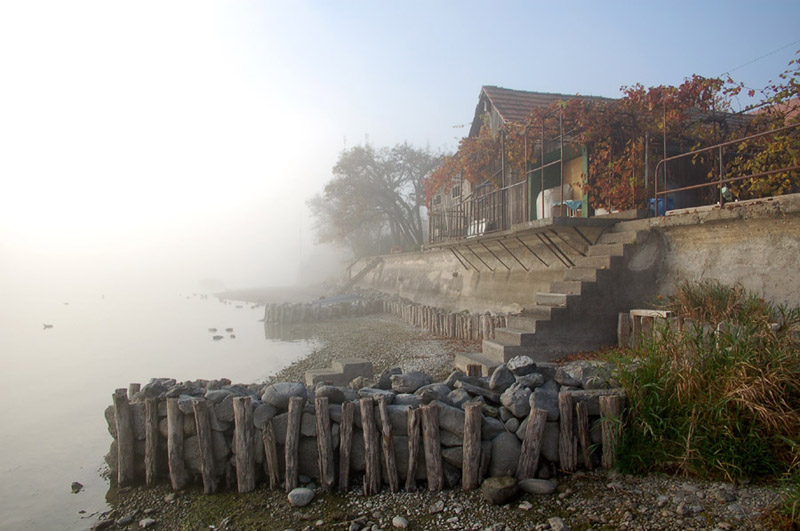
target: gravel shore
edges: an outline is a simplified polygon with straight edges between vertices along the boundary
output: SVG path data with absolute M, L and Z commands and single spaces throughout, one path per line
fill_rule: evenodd
M 207 497 L 197 485 L 174 495 L 166 483 L 150 489 L 139 487 L 110 490 L 108 498 L 114 510 L 105 519 L 114 523 L 105 528 L 125 529 L 143 526 L 143 521 L 152 529 L 393 529 L 393 518 L 400 517 L 408 522 L 408 529 L 491 529 L 495 530 L 546 529 L 770 529 L 762 517 L 781 499 L 777 487 L 713 483 L 658 476 L 642 477 L 600 472 L 582 473 L 558 476 L 558 491 L 550 495 L 523 494 L 507 506 L 493 506 L 484 501 L 479 491 L 465 492 L 458 489 L 437 493 L 421 492 L 391 494 L 386 487 L 379 495 L 365 498 L 355 486 L 349 493 L 323 494 L 318 488 L 313 502 L 301 509 L 290 505 L 283 491 L 269 491 L 262 483 L 253 493 L 241 494 L 230 491 Z M 376 378 L 383 369 L 400 366 L 404 372 L 420 369 L 442 380 L 451 370 L 455 352 L 479 350 L 477 343 L 436 338 L 421 330 L 407 326 L 396 317 L 377 315 L 358 318 L 339 319 L 281 330 L 282 337 L 314 337 L 323 345 L 305 358 L 294 363 L 267 380 L 272 381 L 302 381 L 305 370 L 330 366 L 332 359 L 365 358 L 373 362 Z

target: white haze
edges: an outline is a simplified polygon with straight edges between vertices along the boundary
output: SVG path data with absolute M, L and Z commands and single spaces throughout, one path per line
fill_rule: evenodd
M 0 68 L 2 72 L 0 107 L 0 281 L 5 292 L 16 289 L 94 290 L 169 286 L 191 291 L 202 278 L 220 279 L 228 288 L 262 285 L 289 285 L 299 281 L 303 263 L 310 263 L 313 242 L 304 201 L 321 187 L 340 148 L 340 134 L 315 109 L 293 106 L 286 94 L 292 87 L 281 86 L 280 64 L 251 66 L 228 20 L 209 3 L 129 2 L 9 2 L 0 7 Z M 266 52 L 259 58 L 268 62 L 272 56 Z
M 541 91 L 617 96 L 620 84 L 677 84 L 693 72 L 710 77 L 735 66 L 734 77 L 757 89 L 784 69 L 794 49 L 783 47 L 795 30 L 798 7 L 792 2 L 772 11 L 749 5 L 725 11 L 713 4 L 656 5 L 620 3 L 599 11 L 593 2 L 576 2 L 566 25 L 549 22 L 563 20 L 563 6 L 514 1 L 488 7 L 484 2 L 412 2 L 216 1 L 19 0 L 0 4 L 0 293 L 60 290 L 160 287 L 194 290 L 200 279 L 219 279 L 229 288 L 291 284 L 315 279 L 339 268 L 341 258 L 317 253 L 305 201 L 323 188 L 340 150 L 368 140 L 378 147 L 403 142 L 452 150 L 465 132 L 482 84 Z M 676 40 L 674 28 L 681 26 L 684 38 Z

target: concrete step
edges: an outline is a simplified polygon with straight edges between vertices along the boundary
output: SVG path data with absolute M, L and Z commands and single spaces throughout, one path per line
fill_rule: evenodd
M 538 292 L 536 295 L 536 301 L 537 305 L 549 306 L 554 307 L 566 307 L 567 303 L 568 295 L 565 293 L 552 293 Z
M 607 244 L 599 244 L 588 247 L 588 256 L 624 256 L 624 243 L 609 243 Z
M 495 328 L 495 340 L 506 344 L 518 346 L 528 346 L 533 343 L 535 334 L 535 328 L 533 331 L 511 328 Z
M 504 363 L 516 356 L 523 355 L 531 355 L 534 351 L 533 347 L 527 346 L 511 345 L 500 342 L 496 340 L 483 340 L 482 345 L 482 354 L 489 359 L 500 363 Z
M 607 232 L 602 234 L 598 240 L 597 244 L 610 244 L 617 243 L 630 244 L 635 243 L 643 231 L 632 231 L 614 232 Z
M 458 353 L 455 355 L 454 364 L 455 368 L 467 372 L 467 365 L 475 364 L 480 365 L 482 369 L 482 376 L 486 377 L 490 376 L 501 363 L 496 360 L 491 359 L 480 353 Z
M 590 256 L 580 257 L 575 260 L 575 266 L 579 268 L 610 269 L 613 269 L 617 264 L 621 262 L 622 258 L 621 256 L 598 255 L 600 256 Z
M 564 273 L 563 277 L 565 281 L 572 281 L 595 282 L 597 281 L 597 269 L 589 267 L 574 267 L 576 268 L 567 269 Z
M 550 290 L 554 293 L 564 293 L 568 295 L 580 295 L 594 283 L 591 282 L 587 282 L 572 280 L 566 280 L 562 281 L 555 281 L 550 284 Z

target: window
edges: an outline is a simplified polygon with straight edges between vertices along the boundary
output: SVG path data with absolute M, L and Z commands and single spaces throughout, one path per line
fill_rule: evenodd
M 432 204 L 435 206 L 440 205 L 441 203 L 441 196 L 442 195 L 438 194 L 434 196 Z
M 456 198 L 460 196 L 461 194 L 461 187 L 462 186 L 458 185 L 452 188 L 451 193 L 451 198 Z

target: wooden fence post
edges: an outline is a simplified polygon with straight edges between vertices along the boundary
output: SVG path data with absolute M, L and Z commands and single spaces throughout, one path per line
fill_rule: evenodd
M 480 464 L 481 454 L 481 422 L 482 418 L 481 411 L 481 404 L 478 402 L 471 402 L 465 405 L 465 416 L 463 448 L 462 481 L 462 490 L 469 491 L 479 486 L 481 480 L 480 476 L 481 468 Z
M 443 469 L 439 430 L 438 408 L 434 405 L 420 407 L 422 414 L 422 428 L 428 485 L 428 489 L 433 492 L 442 490 L 443 486 Z
M 342 414 L 340 426 L 340 441 L 339 452 L 340 456 L 339 465 L 339 489 L 344 492 L 347 492 L 349 485 L 350 460 L 352 445 L 353 424 L 355 407 L 355 403 L 351 402 L 344 402 L 342 405 Z
M 158 411 L 158 403 L 156 398 L 147 398 L 145 402 L 145 465 L 146 485 L 149 487 L 155 485 L 157 480 L 159 463 L 158 454 L 159 426 Z
M 194 398 L 192 403 L 201 457 L 201 470 L 204 489 L 204 494 L 213 494 L 217 490 L 213 448 L 213 444 L 208 411 L 208 402 L 202 398 Z
M 135 477 L 133 420 L 132 413 L 126 389 L 122 388 L 116 390 L 112 396 L 114 409 L 117 438 L 117 481 L 120 486 L 125 486 L 133 483 Z
M 328 405 L 329 401 L 327 397 L 319 397 L 315 399 L 318 455 L 318 459 L 321 487 L 326 492 L 332 490 L 335 482 L 334 459 L 332 444 L 330 420 Z
M 184 488 L 188 479 L 184 461 L 184 416 L 178 406 L 178 398 L 167 398 L 168 447 L 168 460 L 170 477 L 173 490 L 180 490 Z
M 366 496 L 375 495 L 380 491 L 381 481 L 381 476 L 379 452 L 379 441 L 374 417 L 373 400 L 370 396 L 360 400 L 360 407 L 362 419 L 362 425 L 365 449 L 366 468 L 364 482 L 364 492 Z
M 285 478 L 285 491 L 289 492 L 298 486 L 299 463 L 299 444 L 302 412 L 303 402 L 303 398 L 297 396 L 289 398 L 286 442 L 285 449 L 285 463 L 286 467 Z

